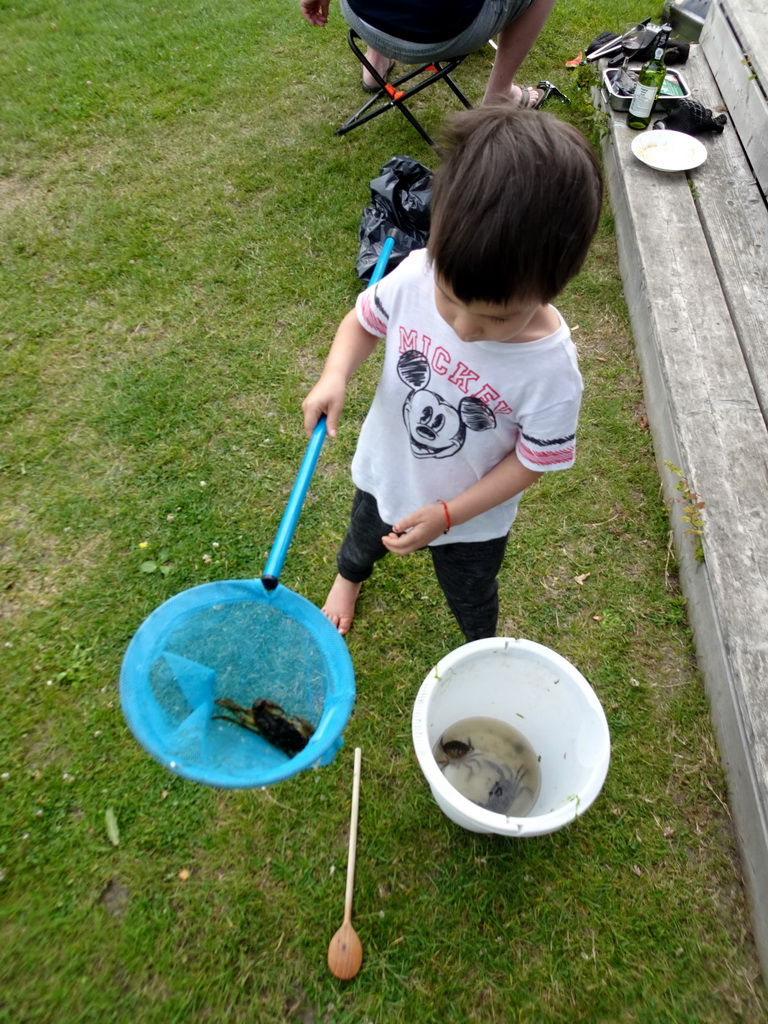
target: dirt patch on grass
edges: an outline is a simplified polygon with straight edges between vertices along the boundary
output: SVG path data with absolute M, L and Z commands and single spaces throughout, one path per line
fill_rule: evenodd
M 35 199 L 41 187 L 28 180 L 18 176 L 11 176 L 7 178 L 0 178 L 0 217 L 8 216 L 24 204 Z
M 0 621 L 50 607 L 60 600 L 63 590 L 75 585 L 100 564 L 100 552 L 108 550 L 109 545 L 103 536 L 94 536 L 88 539 L 63 537 L 41 531 L 38 524 L 32 525 L 30 509 L 18 507 L 11 512 L 10 520 L 5 525 L 5 537 L 0 546 L 3 566 L 0 578 Z
M 122 919 L 126 914 L 130 900 L 131 895 L 129 889 L 124 885 L 115 879 L 111 879 L 101 894 L 100 899 L 101 903 L 109 914 L 118 919 Z

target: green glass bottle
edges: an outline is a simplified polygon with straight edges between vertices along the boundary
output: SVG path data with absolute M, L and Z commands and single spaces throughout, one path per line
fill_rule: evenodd
M 631 129 L 642 130 L 647 128 L 651 119 L 653 107 L 657 96 L 664 82 L 666 71 L 666 66 L 664 60 L 664 49 L 672 29 L 671 25 L 667 24 L 662 27 L 656 40 L 654 56 L 643 65 L 630 105 L 627 118 L 627 124 Z

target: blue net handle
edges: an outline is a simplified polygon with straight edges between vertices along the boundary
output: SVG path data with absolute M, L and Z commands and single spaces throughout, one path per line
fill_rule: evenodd
M 327 431 L 326 416 L 322 415 L 313 432 L 291 492 L 264 570 L 262 581 L 267 590 L 275 590 L 298 520 Z
M 268 591 L 276 588 L 299 517 L 327 432 L 326 416 L 322 415 L 313 432 L 293 486 L 261 579 L 264 586 Z M 375 285 L 383 276 L 395 242 L 394 236 L 390 235 L 384 241 L 381 252 L 370 278 L 369 287 Z

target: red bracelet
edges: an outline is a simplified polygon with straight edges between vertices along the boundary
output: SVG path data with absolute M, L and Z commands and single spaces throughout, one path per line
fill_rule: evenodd
M 436 499 L 436 503 L 438 503 L 442 505 L 445 516 L 446 524 L 446 528 L 443 533 L 446 534 L 450 531 L 451 527 L 451 520 L 450 515 L 447 504 L 443 499 Z

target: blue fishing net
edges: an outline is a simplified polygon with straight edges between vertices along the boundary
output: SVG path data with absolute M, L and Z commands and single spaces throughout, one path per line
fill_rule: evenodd
M 159 607 L 141 626 L 127 650 L 121 670 L 121 704 L 130 728 L 147 752 L 170 770 L 194 781 L 223 788 L 247 788 L 275 783 L 311 766 L 329 764 L 338 749 L 354 700 L 354 673 L 346 644 L 326 617 L 310 602 L 281 585 L 268 591 L 260 579 L 206 584 L 183 592 Z M 292 758 L 257 734 L 221 718 L 214 701 L 223 697 L 248 708 L 260 696 L 275 701 L 289 714 L 302 716 L 316 728 L 306 747 Z

